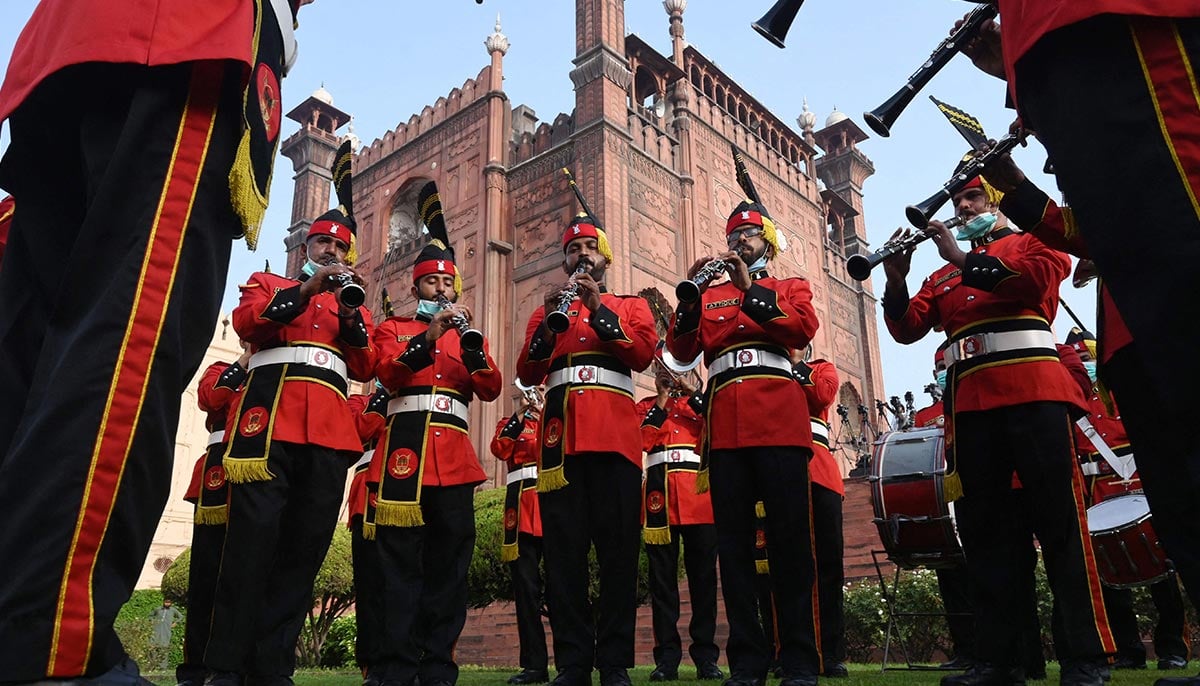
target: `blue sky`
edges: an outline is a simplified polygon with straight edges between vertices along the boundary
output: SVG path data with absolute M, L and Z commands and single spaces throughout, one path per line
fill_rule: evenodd
M 476 74 L 490 62 L 482 41 L 492 32 L 498 14 L 511 46 L 504 60 L 505 89 L 512 105 L 528 105 L 546 122 L 574 107 L 574 93 L 568 75 L 574 55 L 574 3 L 563 0 L 446 0 L 434 3 L 398 2 L 394 0 L 319 0 L 301 10 L 299 62 L 283 84 L 285 112 L 324 84 L 339 108 L 355 116 L 355 133 L 367 144 Z M 809 0 L 802 7 L 782 51 L 756 35 L 748 26 L 769 8 L 769 1 L 731 3 L 717 0 L 690 0 L 684 15 L 685 38 L 787 123 L 794 126 L 805 97 L 820 126 L 836 106 L 869 132 L 860 115 L 892 95 L 940 42 L 956 20 L 974 5 L 958 0 L 910 0 L 902 3 L 873 0 Z M 927 198 L 948 178 L 966 145 L 925 97 L 931 94 L 978 116 L 993 136 L 1005 132 L 1015 113 L 1004 108 L 1004 83 L 979 72 L 961 55 L 937 76 L 894 125 L 891 138 L 870 137 L 859 148 L 874 162 L 876 173 L 865 182 L 865 218 L 869 241 L 876 248 L 899 226 L 906 226 L 902 208 Z M 241 243 L 235 246 L 224 308 L 236 305 L 236 284 L 266 260 L 283 265 L 282 237 L 289 223 L 292 188 L 290 161 L 281 157 L 277 164 L 271 200 L 258 252 L 250 254 Z M 932 356 L 940 334 L 906 347 L 893 342 L 879 322 L 886 394 L 918 393 L 931 379 Z M 625 1 L 626 28 L 666 55 L 671 53 L 667 14 L 658 0 Z M 18 33 L 35 6 L 35 0 L 4 0 L 0 21 L 0 58 L 7 62 Z M 1017 161 L 1051 197 L 1058 197 L 1052 178 L 1040 174 L 1046 154 L 1035 142 L 1015 154 Z M 914 293 L 923 277 L 943 264 L 929 243 L 915 255 L 908 285 Z M 1061 288 L 1065 300 L 1090 326 L 1094 318 L 1093 290 L 1077 291 L 1067 283 Z M 1073 324 L 1062 311 L 1054 328 L 1061 339 Z M 284 120 L 284 137 L 295 131 L 296 123 Z M 0 150 L 8 146 L 7 127 L 0 134 Z

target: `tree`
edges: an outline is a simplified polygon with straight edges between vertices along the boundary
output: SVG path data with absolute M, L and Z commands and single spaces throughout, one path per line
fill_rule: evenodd
M 355 596 L 351 547 L 351 533 L 346 527 L 338 525 L 335 531 L 328 552 L 314 582 L 314 605 L 308 612 L 307 621 L 298 642 L 298 664 L 307 667 L 319 666 L 323 645 L 335 620 L 344 613 L 354 604 Z
M 164 598 L 171 600 L 174 604 L 186 608 L 187 602 L 191 549 L 187 548 L 174 560 L 163 576 L 161 586 L 161 591 Z

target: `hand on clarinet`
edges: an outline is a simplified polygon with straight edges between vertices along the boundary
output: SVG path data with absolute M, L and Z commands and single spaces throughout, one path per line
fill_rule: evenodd
M 899 252 L 885 259 L 882 264 L 888 282 L 903 284 L 911 268 L 911 258 L 915 248 L 910 249 Z M 897 228 L 887 242 L 906 240 L 914 234 L 910 228 Z
M 939 255 L 949 263 L 959 268 L 963 268 L 966 253 L 959 248 L 955 237 L 947 227 L 940 220 L 932 220 L 924 231 L 938 248 Z
M 429 342 L 436 341 L 450 329 L 456 328 L 453 320 L 460 315 L 470 316 L 463 307 L 453 304 L 450 308 L 440 311 L 432 317 L 426 336 Z
M 1014 190 L 1026 180 L 1026 176 L 1009 154 L 999 157 L 985 168 L 982 175 L 989 184 L 1001 192 L 1008 193 Z M 981 150 L 979 154 L 984 154 L 994 145 L 995 141 L 989 141 L 988 145 Z
M 590 274 L 585 273 L 575 277 L 575 282 L 579 287 L 579 295 L 583 304 L 589 311 L 594 312 L 598 310 L 601 306 L 600 288 L 598 283 L 594 280 Z
M 730 250 L 718 255 L 717 259 L 724 261 L 728 266 L 727 270 L 732 284 L 742 292 L 747 291 L 753 283 L 747 266 L 737 251 Z
M 982 26 L 977 35 L 963 45 L 961 52 L 970 58 L 977 68 L 984 72 L 1002 80 L 1007 80 L 1002 50 L 1000 26 L 993 20 L 988 20 Z M 957 31 L 969 15 L 969 13 L 956 22 L 950 33 Z

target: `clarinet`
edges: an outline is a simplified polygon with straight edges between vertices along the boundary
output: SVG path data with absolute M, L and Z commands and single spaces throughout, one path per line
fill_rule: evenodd
M 701 288 L 724 273 L 729 269 L 729 264 L 722 260 L 714 259 L 705 264 L 695 275 L 692 279 L 679 282 L 676 287 L 675 292 L 680 302 L 687 304 L 696 303 L 700 298 Z
M 588 272 L 588 265 L 581 262 L 571 276 L 572 283 L 562 294 L 558 305 L 555 310 L 548 313 L 545 318 L 547 327 L 552 333 L 559 334 L 564 332 L 570 327 L 570 320 L 567 313 L 573 300 L 578 296 L 579 286 L 573 279 Z
M 462 316 L 457 314 L 450 320 L 460 333 L 460 345 L 463 350 L 470 352 L 477 352 L 482 350 L 484 337 L 480 331 L 471 327 L 469 322 Z M 444 295 L 439 293 L 436 298 L 436 302 L 443 311 L 449 309 L 453 304 Z

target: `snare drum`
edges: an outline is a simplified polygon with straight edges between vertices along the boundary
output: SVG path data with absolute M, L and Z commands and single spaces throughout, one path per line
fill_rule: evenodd
M 1115 588 L 1127 588 L 1152 584 L 1167 577 L 1172 570 L 1153 530 L 1147 500 L 1142 493 L 1114 496 L 1087 509 L 1087 522 L 1096 556 L 1099 575 L 1105 585 Z
M 956 566 L 962 564 L 962 552 L 954 519 L 953 508 L 945 502 L 943 488 L 945 465 L 943 431 L 942 427 L 929 427 L 885 434 L 876 442 L 873 450 L 871 475 L 874 518 L 882 544 L 890 559 L 903 568 Z

